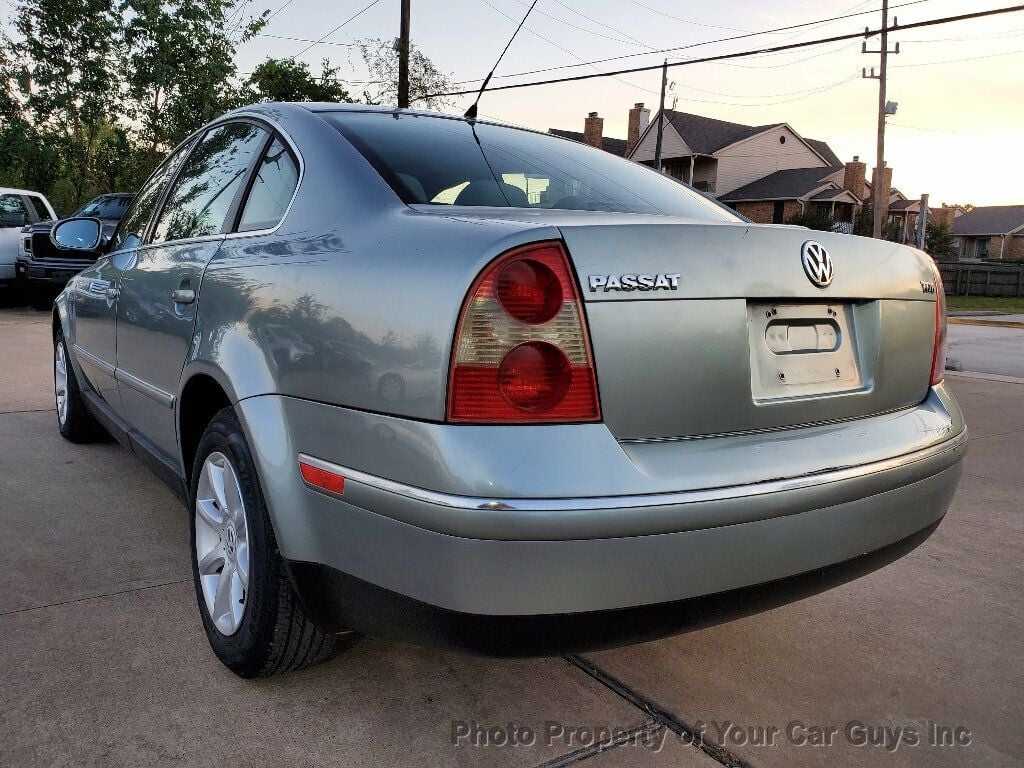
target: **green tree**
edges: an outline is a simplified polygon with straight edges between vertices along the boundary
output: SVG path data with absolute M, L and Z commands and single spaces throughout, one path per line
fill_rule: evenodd
M 790 218 L 786 223 L 791 225 L 804 226 L 810 229 L 822 231 L 832 231 L 834 220 L 830 213 L 826 210 L 822 209 L 806 209 Z
M 319 77 L 313 76 L 307 63 L 289 59 L 277 59 L 269 58 L 257 66 L 245 83 L 247 101 L 290 101 L 349 102 L 353 101 L 349 93 L 337 78 L 338 68 L 331 68 L 329 60 L 325 59 L 321 64 L 321 73 Z
M 398 68 L 398 54 L 396 41 L 377 39 L 363 39 L 356 44 L 370 77 L 369 88 L 364 89 L 364 101 L 369 104 L 397 104 Z M 429 109 L 442 109 L 450 104 L 449 99 L 429 95 L 450 91 L 452 87 L 451 79 L 437 68 L 430 59 L 414 46 L 410 44 L 409 67 L 410 103 L 419 104 Z
M 929 221 L 926 225 L 925 242 L 925 251 L 935 259 L 945 259 L 952 258 L 957 254 L 952 233 L 948 224 L 944 222 Z
M 252 38 L 265 24 L 266 12 L 258 18 L 245 17 L 244 6 L 228 0 L 123 0 L 121 7 L 126 19 L 124 35 L 125 71 L 128 115 L 137 125 L 136 138 L 148 153 L 150 166 L 193 131 L 209 120 L 238 104 L 240 95 L 232 83 L 238 72 L 234 61 L 237 45 Z
M 109 125 L 119 99 L 116 58 L 121 21 L 113 0 L 83 0 L 74 4 L 61 0 L 18 0 L 13 17 L 17 40 L 4 40 L 5 93 L 1 105 L 4 137 L 15 144 L 16 162 L 22 163 L 23 181 L 39 182 L 48 180 L 29 177 L 40 172 L 39 162 L 55 162 L 69 199 L 54 201 L 62 207 L 75 207 L 96 191 L 93 163 L 105 125 Z

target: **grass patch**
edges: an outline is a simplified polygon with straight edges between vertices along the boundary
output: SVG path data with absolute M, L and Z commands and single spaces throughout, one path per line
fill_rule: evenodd
M 1024 297 L 1009 298 L 999 297 L 961 296 L 946 296 L 948 310 L 1000 311 L 1010 313 L 1019 314 L 1024 313 Z

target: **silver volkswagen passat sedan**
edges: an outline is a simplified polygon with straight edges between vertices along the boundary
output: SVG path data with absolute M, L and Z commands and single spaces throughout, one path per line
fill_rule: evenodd
M 147 181 L 108 243 L 93 219 L 65 220 L 51 234 L 57 247 L 104 252 L 59 295 L 53 315 L 57 412 L 61 434 L 78 443 L 105 428 L 173 488 L 190 509 L 195 589 L 206 633 L 219 660 L 241 676 L 271 675 L 329 658 L 346 633 L 361 632 L 500 655 L 551 654 L 639 641 L 736 617 L 812 594 L 880 567 L 912 549 L 937 528 L 956 489 L 968 433 L 943 377 L 946 326 L 943 287 L 927 255 L 899 244 L 792 227 L 757 225 L 653 170 L 573 142 L 512 127 L 430 113 L 329 104 L 269 104 L 234 110 L 178 146 Z

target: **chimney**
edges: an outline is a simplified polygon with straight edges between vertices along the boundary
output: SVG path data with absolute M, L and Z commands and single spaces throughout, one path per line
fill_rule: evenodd
M 864 199 L 866 192 L 866 163 L 860 161 L 859 156 L 854 156 L 852 161 L 845 164 L 845 168 L 843 182 L 843 188 L 849 191 L 853 194 L 860 200 Z
M 640 136 L 646 128 L 649 123 L 650 117 L 650 110 L 646 108 L 643 103 L 636 103 L 633 109 L 629 110 L 628 125 L 628 130 L 626 150 L 627 158 L 639 141 Z
M 599 149 L 603 148 L 603 118 L 599 117 L 597 112 L 590 112 L 585 120 L 584 135 L 584 142 Z
M 956 212 L 956 208 L 944 205 L 942 207 L 930 209 L 930 221 L 935 222 L 936 224 L 945 223 L 952 232 Z

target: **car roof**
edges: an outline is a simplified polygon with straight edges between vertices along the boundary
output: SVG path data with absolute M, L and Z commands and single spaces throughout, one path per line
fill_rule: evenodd
M 0 187 L 0 194 L 34 195 L 34 196 L 45 197 L 42 193 L 37 191 L 13 188 Z

